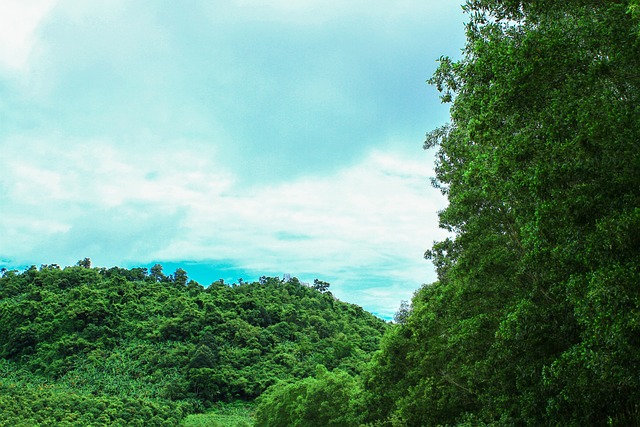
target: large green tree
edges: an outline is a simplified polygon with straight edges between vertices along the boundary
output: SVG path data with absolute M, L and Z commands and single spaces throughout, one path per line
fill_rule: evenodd
M 380 398 L 371 419 L 392 419 L 412 426 L 482 422 L 509 425 L 626 425 L 640 418 L 640 220 L 640 46 L 637 1 L 563 0 L 469 0 L 464 7 L 468 15 L 467 42 L 460 60 L 443 58 L 431 82 L 438 87 L 445 102 L 451 102 L 451 123 L 428 134 L 425 148 L 437 148 L 435 185 L 448 197 L 449 206 L 439 214 L 441 226 L 453 233 L 449 239 L 436 243 L 426 256 L 438 267 L 438 282 L 416 293 L 411 314 L 392 343 L 385 342 L 378 360 L 386 365 L 372 367 L 368 384 L 384 384 L 392 403 Z M 394 363 L 406 366 L 406 377 L 398 382 Z M 394 382 L 407 390 L 403 398 L 395 398 Z M 389 353 L 401 351 L 403 361 Z

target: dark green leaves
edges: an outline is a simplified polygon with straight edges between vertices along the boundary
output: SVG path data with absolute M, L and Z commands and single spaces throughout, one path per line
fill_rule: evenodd
M 604 2 L 591 0 L 470 0 L 464 6 L 469 18 L 464 56 L 457 62 L 445 57 L 430 82 L 441 91 L 443 102 L 451 102 L 451 123 L 428 133 L 424 147 L 437 149 L 434 185 L 448 197 L 449 206 L 440 213 L 440 225 L 455 235 L 434 245 L 425 255 L 436 265 L 439 281 L 415 294 L 410 317 L 386 339 L 366 382 L 380 394 L 370 416 L 380 422 L 414 425 L 481 425 L 626 425 L 637 419 L 640 401 L 638 319 L 640 304 L 637 287 L 640 252 L 638 209 L 640 205 L 640 45 L 637 1 Z

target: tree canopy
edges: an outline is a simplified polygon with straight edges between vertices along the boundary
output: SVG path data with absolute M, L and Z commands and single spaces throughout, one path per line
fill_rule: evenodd
M 87 258 L 73 267 L 61 268 L 56 265 L 34 266 L 22 272 L 4 271 L 0 281 L 0 413 L 15 413 L 10 425 L 68 425 L 116 425 L 175 425 L 187 414 L 210 407 L 218 402 L 252 401 L 273 383 L 309 377 L 315 373 L 318 365 L 356 375 L 378 347 L 379 341 L 388 324 L 357 306 L 338 301 L 323 285 L 322 292 L 302 284 L 295 278 L 288 281 L 265 277 L 260 282 L 229 286 L 217 281 L 206 288 L 188 279 L 185 269 L 166 276 L 159 264 L 150 269 L 92 268 Z
M 450 205 L 440 213 L 440 225 L 453 235 L 435 245 L 425 254 L 437 267 L 439 282 L 424 287 L 414 297 L 410 316 L 398 330 L 387 337 L 366 382 L 378 392 L 371 420 L 396 419 L 404 425 L 564 425 L 629 425 L 640 419 L 640 273 L 640 45 L 637 2 L 579 0 L 569 1 L 541 0 L 537 1 L 477 0 L 467 2 L 467 42 L 460 61 L 442 57 L 437 71 L 430 81 L 442 92 L 443 101 L 451 103 L 451 123 L 428 133 L 424 148 L 437 150 L 435 186 L 447 196 Z

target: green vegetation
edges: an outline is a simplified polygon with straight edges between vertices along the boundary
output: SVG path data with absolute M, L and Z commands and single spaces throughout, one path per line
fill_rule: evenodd
M 319 281 L 312 287 L 303 285 L 295 278 L 287 282 L 274 278 L 262 277 L 259 282 L 228 286 L 219 281 L 206 288 L 188 279 L 184 269 L 166 277 L 159 265 L 151 269 L 91 268 L 88 259 L 63 269 L 55 265 L 30 268 L 23 272 L 5 271 L 0 279 L 0 410 L 3 425 L 177 425 L 183 418 L 185 425 L 246 425 L 252 409 L 232 410 L 219 402 L 252 401 L 273 383 L 305 378 L 315 373 L 318 365 L 357 374 L 378 347 L 380 338 L 389 325 L 358 307 L 336 300 L 328 290 L 329 283 Z M 186 416 L 209 411 L 201 416 Z
M 262 426 L 322 426 L 331 427 L 359 425 L 363 408 L 358 405 L 361 390 L 356 380 L 346 372 L 340 371 L 329 372 L 323 367 L 319 367 L 317 376 L 290 383 L 280 383 L 273 386 L 264 394 L 260 397 L 256 415 L 256 424 Z
M 204 414 L 193 414 L 186 417 L 179 426 L 183 427 L 249 427 L 254 425 L 253 416 L 253 405 L 239 402 L 235 402 L 231 404 L 218 404 L 211 410 Z
M 332 381 L 339 371 L 272 388 L 259 399 L 256 417 L 260 426 L 368 425 L 373 426 L 623 426 L 640 425 L 640 71 L 640 29 L 638 1 L 556 0 L 468 0 L 465 9 L 469 17 L 467 43 L 460 61 L 443 58 L 431 82 L 441 91 L 444 102 L 451 102 L 451 123 L 428 134 L 425 148 L 437 148 L 435 185 L 448 197 L 449 206 L 440 213 L 440 224 L 453 236 L 436 244 L 425 254 L 437 267 L 438 281 L 417 291 L 410 305 L 403 305 L 395 318 L 398 324 L 384 336 L 380 350 L 359 378 Z M 324 402 L 330 406 L 320 415 L 314 413 Z M 317 417 L 333 414 L 329 421 Z
M 437 268 L 438 282 L 419 288 L 410 304 L 403 302 L 391 327 L 360 308 L 334 300 L 326 282 L 316 280 L 312 287 L 271 278 L 231 287 L 217 281 L 206 289 L 189 279 L 184 269 L 166 277 L 159 265 L 150 270 L 94 269 L 87 260 L 63 270 L 54 265 L 3 274 L 0 283 L 0 407 L 3 425 L 173 425 L 342 426 L 640 426 L 640 30 L 639 0 L 469 0 L 464 8 L 468 14 L 467 41 L 461 60 L 442 59 L 432 81 L 451 105 L 451 123 L 429 133 L 424 147 L 437 149 L 435 186 L 448 197 L 449 206 L 440 213 L 440 225 L 453 234 L 425 253 Z

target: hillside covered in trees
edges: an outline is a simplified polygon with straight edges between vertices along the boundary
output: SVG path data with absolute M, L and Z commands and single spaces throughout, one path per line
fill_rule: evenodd
M 188 279 L 184 269 L 166 276 L 159 265 L 151 269 L 91 268 L 88 259 L 73 267 L 61 268 L 54 265 L 30 268 L 23 272 L 5 271 L 0 281 L 0 425 L 64 425 L 175 425 L 188 414 L 203 411 L 220 402 L 251 401 L 275 382 L 304 378 L 316 373 L 318 365 L 350 374 L 357 374 L 376 349 L 387 324 L 359 307 L 336 300 L 328 290 L 328 283 L 317 280 L 312 286 L 305 286 L 296 279 L 261 278 L 259 282 L 227 285 L 218 281 L 206 288 Z

